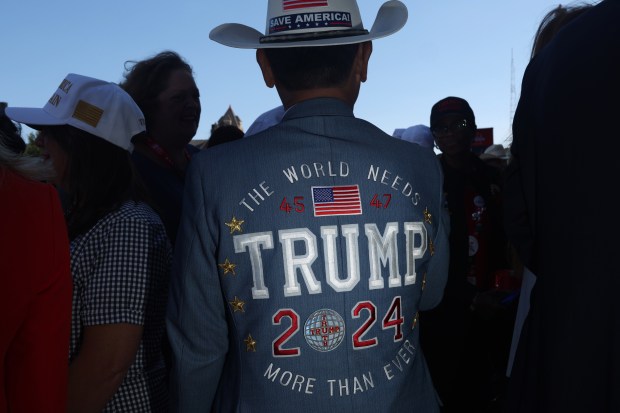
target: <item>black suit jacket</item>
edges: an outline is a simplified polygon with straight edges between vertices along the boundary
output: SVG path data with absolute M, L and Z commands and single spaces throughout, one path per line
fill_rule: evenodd
M 522 334 L 513 371 L 506 410 L 510 412 L 620 412 L 620 300 L 616 297 L 620 290 L 620 218 L 616 199 L 620 169 L 620 0 L 605 0 L 564 28 L 556 37 L 529 65 L 524 78 L 521 97 L 513 126 L 514 138 L 512 149 L 514 160 L 508 170 L 505 189 L 507 232 L 524 262 L 537 276 L 537 283 L 532 293 L 530 313 Z

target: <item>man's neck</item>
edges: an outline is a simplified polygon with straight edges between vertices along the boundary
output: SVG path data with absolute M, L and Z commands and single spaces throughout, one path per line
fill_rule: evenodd
M 282 101 L 284 108 L 287 110 L 294 105 L 304 101 L 319 98 L 332 98 L 340 100 L 353 107 L 355 103 L 355 99 L 351 98 L 347 92 L 341 88 L 321 88 L 298 91 L 289 91 L 278 88 L 278 92 Z

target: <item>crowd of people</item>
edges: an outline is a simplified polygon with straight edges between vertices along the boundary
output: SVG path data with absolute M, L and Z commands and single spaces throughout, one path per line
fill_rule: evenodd
M 352 114 L 362 83 L 366 82 L 375 40 L 398 32 L 407 23 L 407 7 L 399 0 L 386 0 L 372 25 L 364 25 L 356 0 L 269 2 L 266 33 L 238 24 L 222 24 L 211 31 L 210 39 L 226 46 L 254 50 L 266 86 L 276 89 L 283 105 L 265 111 L 245 133 L 233 125 L 216 128 L 204 150 L 190 144 L 198 128 L 202 108 L 192 66 L 174 51 L 164 51 L 144 60 L 127 62 L 120 85 L 76 73 L 66 74 L 43 107 L 0 107 L 0 412 L 280 412 L 299 411 L 463 413 L 620 412 L 620 306 L 613 296 L 620 286 L 614 259 L 617 224 L 613 202 L 590 202 L 611 191 L 603 176 L 616 176 L 617 130 L 609 128 L 619 109 L 620 77 L 620 0 L 603 0 L 598 4 L 555 8 L 540 22 L 517 111 L 510 148 L 492 144 L 481 156 L 471 151 L 477 129 L 475 111 L 464 97 L 448 96 L 429 108 L 429 124 L 412 126 L 395 138 Z M 26 156 L 20 125 L 36 129 L 40 158 Z M 595 140 L 606 145 L 602 153 L 583 140 Z M 295 24 L 317 20 L 321 25 Z

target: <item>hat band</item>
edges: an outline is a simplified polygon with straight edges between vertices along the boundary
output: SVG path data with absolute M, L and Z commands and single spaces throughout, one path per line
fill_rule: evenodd
M 259 39 L 261 44 L 283 43 L 297 41 L 307 41 L 343 37 L 349 37 L 369 34 L 368 30 L 362 29 L 353 29 L 351 30 L 339 30 L 299 34 L 283 35 L 263 36 Z

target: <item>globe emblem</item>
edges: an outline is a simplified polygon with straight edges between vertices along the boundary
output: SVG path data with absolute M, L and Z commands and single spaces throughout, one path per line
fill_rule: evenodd
M 479 249 L 479 243 L 476 237 L 475 237 L 471 235 L 469 237 L 469 256 L 471 257 L 477 254 L 477 253 Z
M 480 208 L 485 207 L 486 204 L 484 199 L 482 196 L 478 195 L 474 198 L 473 202 L 475 206 Z
M 337 348 L 344 339 L 345 331 L 345 324 L 343 318 L 335 311 L 328 309 L 322 309 L 313 313 L 307 320 L 304 327 L 304 335 L 306 340 L 310 347 L 319 352 L 328 352 Z

